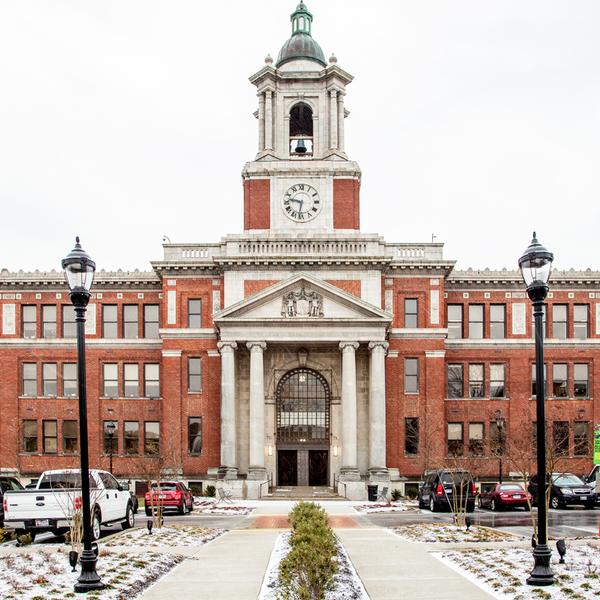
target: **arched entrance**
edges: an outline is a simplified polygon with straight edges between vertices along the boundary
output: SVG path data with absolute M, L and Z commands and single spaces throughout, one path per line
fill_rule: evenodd
M 318 372 L 307 368 L 299 368 L 288 372 L 279 381 L 276 392 L 277 468 L 277 484 L 281 486 L 309 485 L 314 486 L 328 485 L 328 475 L 330 432 L 330 391 L 326 379 Z

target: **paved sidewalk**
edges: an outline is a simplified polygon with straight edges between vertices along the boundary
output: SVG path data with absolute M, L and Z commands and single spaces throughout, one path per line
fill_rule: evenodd
M 357 571 L 369 595 L 372 600 L 399 600 L 417 598 L 421 600 L 489 600 L 493 597 L 430 555 L 423 545 L 404 541 L 385 529 L 367 529 L 336 530 Z
M 196 598 L 217 598 L 221 600 L 255 600 L 258 595 L 275 540 L 280 531 L 254 529 L 231 531 L 202 547 L 192 557 L 185 560 L 156 584 L 147 590 L 141 597 L 145 600 L 162 600 Z

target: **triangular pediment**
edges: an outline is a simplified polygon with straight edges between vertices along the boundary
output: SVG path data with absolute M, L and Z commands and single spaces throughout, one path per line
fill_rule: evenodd
M 392 316 L 380 309 L 333 285 L 305 273 L 299 273 L 214 314 L 214 322 L 219 326 L 229 323 L 253 322 L 262 321 L 285 323 L 312 322 L 316 324 L 324 322 L 370 322 L 374 324 L 389 324 Z

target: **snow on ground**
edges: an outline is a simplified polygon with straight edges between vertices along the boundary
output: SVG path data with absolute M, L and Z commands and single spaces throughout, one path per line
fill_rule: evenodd
M 559 557 L 556 549 L 551 547 L 552 553 L 551 566 L 557 582 L 552 586 L 538 587 L 528 586 L 525 581 L 534 565 L 531 548 L 506 548 L 490 550 L 471 549 L 464 551 L 452 551 L 432 554 L 501 600 L 561 600 L 570 599 L 579 600 L 600 598 L 600 547 L 591 543 L 570 546 L 567 540 L 567 551 L 564 564 L 559 564 Z
M 153 528 L 151 534 L 145 529 L 140 528 L 136 529 L 132 529 L 115 535 L 102 544 L 102 546 L 115 547 L 115 546 L 122 547 L 147 548 L 163 546 L 179 546 L 183 547 L 194 546 L 200 546 L 214 539 L 226 531 L 222 529 L 206 528 L 196 526 L 180 525 L 168 526 L 170 527 Z
M 348 556 L 342 544 L 338 540 L 338 570 L 334 578 L 335 588 L 325 595 L 325 600 L 369 600 L 369 597 Z M 290 552 L 290 531 L 279 535 L 275 543 L 263 581 L 258 600 L 277 600 L 278 592 L 279 562 Z
M 493 530 L 486 527 L 471 526 L 467 532 L 466 527 L 459 527 L 453 524 L 441 523 L 420 523 L 418 524 L 408 525 L 392 528 L 393 532 L 400 537 L 408 541 L 425 543 L 436 542 L 450 543 L 467 542 L 486 542 L 505 541 L 514 539 L 513 535 L 497 530 Z
M 374 513 L 388 513 L 412 511 L 417 513 L 418 509 L 417 504 L 409 501 L 393 501 L 390 503 L 377 503 L 365 504 L 354 506 L 354 509 L 360 512 L 369 514 Z
M 198 498 L 194 498 L 194 508 L 203 514 L 224 515 L 231 515 L 244 516 L 250 514 L 254 509 L 253 507 L 216 502 L 216 499 Z
M 60 548 L 55 551 L 42 550 L 29 553 L 14 554 L 0 558 L 0 599 L 5 600 L 38 600 L 76 598 L 73 587 L 80 574 L 80 566 L 73 573 L 69 564 L 68 548 Z M 136 597 L 160 577 L 169 571 L 181 561 L 183 557 L 145 552 L 137 552 L 133 555 L 127 553 L 102 550 L 98 559 L 97 571 L 107 588 L 101 592 L 89 592 L 86 598 L 100 598 L 104 600 L 123 600 Z

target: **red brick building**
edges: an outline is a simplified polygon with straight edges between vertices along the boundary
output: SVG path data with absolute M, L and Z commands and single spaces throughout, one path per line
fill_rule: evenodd
M 503 455 L 505 473 L 517 468 L 510 458 L 513 448 L 532 448 L 535 407 L 532 391 L 534 355 L 531 307 L 518 271 L 456 271 L 439 244 L 390 243 L 359 230 L 361 172 L 357 163 L 349 159 L 344 145 L 345 94 L 352 77 L 332 58 L 327 61 L 311 33 L 312 17 L 302 2 L 292 15 L 292 37 L 284 44 L 274 67 L 272 58 L 250 79 L 258 91 L 258 154 L 243 169 L 244 231 L 212 244 L 164 244 L 164 257 L 147 272 L 97 272 L 87 316 L 87 370 L 91 465 L 107 468 L 111 453 L 116 476 L 142 480 L 161 470 L 194 482 L 217 476 L 237 494 L 258 498 L 268 482 L 286 485 L 343 485 L 348 497 L 364 497 L 366 481 L 392 480 L 392 486 L 418 480 L 424 469 L 443 464 L 465 464 L 482 478 L 495 479 Z M 49 468 L 78 467 L 76 356 L 73 313 L 61 273 L 0 273 L 0 469 L 27 477 Z M 554 272 L 547 304 L 546 342 L 548 434 L 562 457 L 562 469 L 582 473 L 590 470 L 593 427 L 600 422 L 600 272 Z M 106 423 L 117 424 L 112 449 Z

